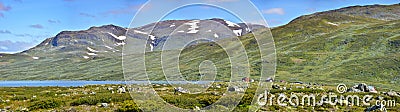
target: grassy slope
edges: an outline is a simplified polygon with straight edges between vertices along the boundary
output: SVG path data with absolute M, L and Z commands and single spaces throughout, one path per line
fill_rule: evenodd
M 392 88 L 399 84 L 400 58 L 398 43 L 400 27 L 400 20 L 386 21 L 356 16 L 352 16 L 337 14 L 320 14 L 312 17 L 303 17 L 301 21 L 294 21 L 287 25 L 272 30 L 276 42 L 278 54 L 278 58 L 277 79 L 283 80 L 328 83 L 326 84 L 342 83 L 353 84 L 361 82 L 367 83 L 385 88 Z M 329 24 L 331 23 L 338 24 L 337 25 Z

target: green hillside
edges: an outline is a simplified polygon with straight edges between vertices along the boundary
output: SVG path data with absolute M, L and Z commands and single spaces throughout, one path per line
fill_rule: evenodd
M 278 61 L 276 78 L 280 80 L 294 81 L 315 82 L 329 84 L 342 83 L 353 84 L 361 82 L 368 83 L 385 88 L 393 88 L 400 89 L 396 87 L 400 82 L 400 55 L 399 51 L 400 27 L 400 22 L 398 18 L 392 19 L 368 18 L 371 16 L 357 13 L 350 13 L 345 10 L 354 10 L 353 12 L 360 10 L 360 6 L 355 8 L 347 8 L 325 12 L 300 17 L 294 20 L 287 25 L 276 28 L 272 30 L 276 44 L 278 53 Z M 400 9 L 400 4 L 389 6 L 380 6 L 376 9 L 377 6 L 367 6 L 361 8 L 372 7 L 370 14 L 386 13 L 392 9 Z M 393 12 L 392 15 L 398 17 L 397 12 Z

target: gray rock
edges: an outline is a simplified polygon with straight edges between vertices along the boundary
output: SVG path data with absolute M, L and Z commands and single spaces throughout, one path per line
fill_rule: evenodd
M 108 107 L 108 103 L 101 103 L 101 107 Z

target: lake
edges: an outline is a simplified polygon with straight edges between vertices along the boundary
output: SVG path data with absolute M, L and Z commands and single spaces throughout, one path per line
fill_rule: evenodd
M 0 87 L 44 87 L 49 86 L 70 87 L 74 87 L 88 85 L 93 85 L 112 84 L 126 84 L 126 82 L 124 81 L 72 81 L 54 80 L 49 80 L 47 81 L 0 81 Z M 184 84 L 189 82 L 183 81 L 172 81 L 166 82 L 168 81 L 152 81 L 152 83 L 161 84 Z M 129 81 L 128 84 L 140 84 L 147 83 L 147 81 Z M 202 84 L 210 83 L 213 81 L 206 81 L 194 82 L 195 81 L 189 83 L 193 83 Z
M 56 80 L 53 80 L 49 81 L 0 81 L 0 87 L 35 87 L 52 86 L 69 87 L 74 87 L 87 85 L 96 84 L 125 84 L 125 82 L 123 81 L 66 81 Z

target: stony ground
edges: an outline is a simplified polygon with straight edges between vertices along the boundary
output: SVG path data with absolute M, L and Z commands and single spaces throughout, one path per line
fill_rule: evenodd
M 139 100 L 133 100 L 129 92 L 136 89 L 123 85 L 88 85 L 80 87 L 4 87 L 0 88 L 0 109 L 3 111 L 7 110 L 14 111 L 95 111 L 141 111 L 134 102 Z M 265 94 L 268 98 L 272 98 L 272 103 L 268 102 L 258 110 L 262 111 L 311 111 L 315 110 L 320 111 L 363 111 L 369 107 L 373 107 L 376 101 L 397 101 L 394 106 L 386 105 L 387 111 L 400 111 L 400 97 L 396 94 L 391 94 L 397 92 L 388 92 L 388 90 L 378 90 L 379 93 L 361 92 L 349 92 L 341 94 L 336 91 L 336 86 L 331 86 L 315 84 L 306 84 L 282 83 L 278 82 L 274 84 L 274 89 L 269 90 Z M 239 87 L 235 89 L 228 88 L 227 83 L 223 83 L 219 82 L 214 84 L 208 88 L 206 92 L 201 94 L 197 94 L 183 93 L 183 91 L 175 89 L 169 85 L 154 84 L 153 86 L 157 93 L 161 97 L 167 102 L 177 107 L 188 109 L 197 109 L 202 108 L 214 103 L 226 93 L 235 91 L 245 93 L 241 101 L 236 107 L 234 111 L 246 111 L 253 106 L 250 106 L 257 86 L 255 82 L 251 83 L 247 88 Z M 325 95 L 349 96 L 354 95 L 361 97 L 368 95 L 372 95 L 370 102 L 370 106 L 363 105 L 362 100 L 358 106 L 355 101 L 344 99 L 342 104 L 330 105 L 329 103 L 325 103 L 318 105 L 321 101 L 328 101 L 328 99 L 321 97 Z M 145 105 L 140 105 L 144 111 L 159 111 L 164 108 L 158 103 L 149 101 L 141 101 L 139 102 L 150 102 Z M 301 104 L 302 98 L 307 95 L 316 95 L 315 99 L 317 104 L 313 106 L 311 101 Z M 297 95 L 301 103 L 292 105 L 288 102 L 291 95 Z M 283 101 L 287 106 L 278 105 L 278 100 Z M 225 106 L 219 105 L 219 110 L 227 109 Z M 287 99 L 282 100 L 280 96 L 287 96 Z M 260 95 L 256 95 L 263 101 Z M 234 96 L 226 96 L 229 98 Z

